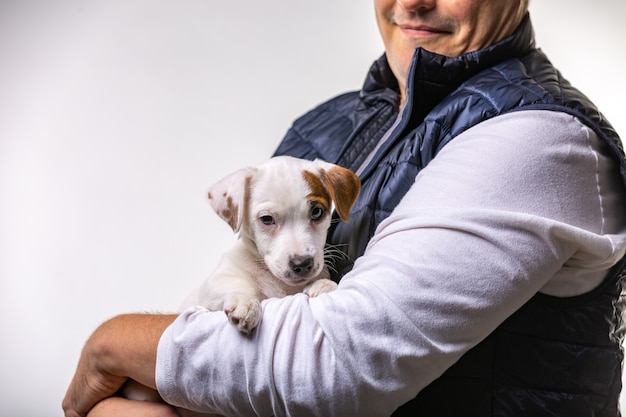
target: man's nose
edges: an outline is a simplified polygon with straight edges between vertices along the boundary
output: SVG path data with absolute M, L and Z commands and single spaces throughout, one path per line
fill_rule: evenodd
M 415 12 L 421 12 L 431 10 L 436 6 L 436 0 L 397 0 L 397 2 L 401 8 L 408 12 L 414 13 Z

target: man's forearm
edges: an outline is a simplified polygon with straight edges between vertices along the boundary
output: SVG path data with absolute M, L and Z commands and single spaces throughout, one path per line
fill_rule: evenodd
M 129 377 L 146 386 L 156 389 L 155 376 L 156 353 L 159 340 L 164 331 L 175 319 L 176 315 L 127 314 L 118 316 L 106 322 L 93 333 L 95 356 L 101 361 L 101 370 L 116 376 Z
M 129 377 L 149 387 L 156 388 L 155 377 L 156 354 L 159 340 L 163 332 L 176 317 L 176 315 L 127 314 L 115 317 L 101 325 L 93 334 L 85 345 L 74 377 L 66 394 L 63 405 L 67 417 L 83 416 L 99 401 L 114 394 Z

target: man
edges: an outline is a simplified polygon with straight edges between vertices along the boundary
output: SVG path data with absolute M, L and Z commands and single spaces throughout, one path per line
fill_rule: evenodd
M 341 280 L 338 290 L 312 300 L 303 295 L 265 302 L 262 322 L 249 339 L 242 336 L 228 324 L 224 315 L 195 307 L 177 316 L 122 315 L 100 326 L 87 343 L 63 404 L 67 417 L 83 415 L 175 415 L 175 410 L 161 403 L 139 404 L 112 396 L 128 377 L 157 388 L 167 402 L 184 408 L 227 415 L 362 416 L 410 415 L 483 416 L 495 415 L 534 416 L 619 416 L 623 301 L 620 297 L 626 247 L 626 165 L 617 135 L 586 97 L 569 85 L 535 46 L 525 0 L 421 0 L 407 1 L 375 0 L 377 22 L 385 45 L 385 55 L 373 65 L 361 92 L 344 94 L 327 102 L 295 121 L 276 153 L 324 159 L 358 171 L 363 187 L 348 224 L 335 224 L 329 239 L 355 261 L 335 265 Z

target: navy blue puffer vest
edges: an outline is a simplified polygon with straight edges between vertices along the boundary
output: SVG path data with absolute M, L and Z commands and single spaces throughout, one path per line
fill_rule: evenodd
M 398 114 L 398 87 L 384 56 L 373 65 L 361 91 L 341 95 L 321 105 L 295 122 L 276 152 L 309 159 L 320 158 L 359 171 L 362 184 L 361 194 L 353 209 L 349 223 L 336 222 L 328 241 L 345 249 L 346 259 L 354 259 L 362 254 L 377 225 L 387 217 L 412 185 L 418 172 L 428 164 L 447 143 L 469 128 L 487 119 L 510 112 L 537 109 L 565 112 L 574 115 L 597 132 L 613 151 L 620 164 L 623 178 L 626 185 L 626 163 L 618 136 L 589 100 L 569 84 L 534 45 L 532 26 L 528 15 L 514 34 L 487 49 L 455 58 L 446 58 L 420 49 L 416 50 L 408 79 L 407 102 L 402 114 Z M 410 402 L 399 408 L 393 416 L 515 416 L 565 416 L 619 416 L 619 398 L 623 352 L 625 300 L 622 291 L 625 275 L 623 262 L 614 268 L 602 285 L 590 293 L 570 298 L 559 298 L 538 294 Z M 353 265 L 348 261 L 337 266 L 338 278 Z

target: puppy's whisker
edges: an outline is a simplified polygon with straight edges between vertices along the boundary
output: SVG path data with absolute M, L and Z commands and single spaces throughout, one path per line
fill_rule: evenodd
M 342 262 L 350 261 L 350 258 L 345 252 L 342 248 L 347 248 L 348 245 L 344 244 L 340 245 L 335 245 L 327 244 L 324 248 L 324 262 L 327 268 L 333 273 L 337 274 L 338 272 L 336 265 Z
M 335 214 L 331 217 L 331 224 L 335 224 L 343 222 L 342 221 L 335 212 Z
M 258 268 L 262 270 L 267 269 L 267 265 L 264 260 L 263 258 L 256 258 L 252 261 L 257 265 Z

